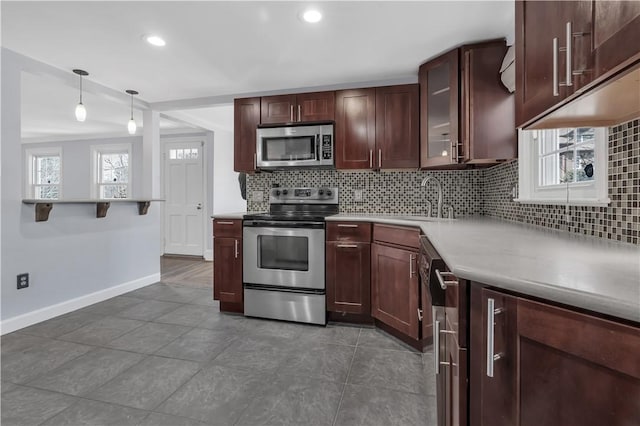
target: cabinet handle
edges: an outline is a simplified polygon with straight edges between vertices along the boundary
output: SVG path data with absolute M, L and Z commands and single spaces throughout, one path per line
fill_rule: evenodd
M 239 254 L 238 249 L 238 241 L 236 238 L 235 243 L 235 258 L 237 259 Z
M 223 225 L 232 225 L 235 223 L 232 221 L 216 221 L 216 224 Z
M 298 121 L 301 121 L 301 105 L 298 105 Z
M 369 167 L 372 168 L 373 168 L 373 151 L 371 148 L 369 151 Z
M 346 228 L 358 228 L 358 225 L 356 224 L 337 224 L 337 227 Z
M 451 162 L 454 163 L 458 163 L 458 146 L 459 144 L 457 138 L 456 140 L 452 142 L 451 153 Z
M 378 168 L 381 169 L 381 149 L 379 149 L 378 152 Z
M 558 77 L 558 38 L 553 38 L 553 76 L 552 80 L 553 90 L 553 97 L 559 96 Z
M 435 374 L 438 375 L 440 374 L 440 366 L 443 365 L 448 366 L 451 364 L 448 362 L 440 362 L 440 334 L 452 334 L 455 332 L 440 329 L 440 321 L 435 320 L 433 323 L 433 342 L 434 354 Z M 436 308 L 432 308 L 433 310 L 433 318 L 436 319 Z
M 294 122 L 294 108 L 293 104 L 291 105 L 290 106 L 290 122 Z
M 340 248 L 357 248 L 358 246 L 354 244 L 338 244 L 337 247 Z
M 419 308 L 417 310 L 418 320 L 421 321 L 423 320 L 423 310 Z
M 415 255 L 411 254 L 409 256 L 409 278 L 411 278 L 414 276 L 415 272 L 413 268 L 414 261 L 415 257 Z
M 503 312 L 502 308 L 495 309 L 495 300 L 492 298 L 487 298 L 487 356 L 486 373 L 488 377 L 494 377 L 494 361 L 499 360 L 502 356 L 502 354 L 495 354 L 494 351 L 495 315 L 499 314 Z
M 254 170 L 257 170 L 257 153 L 254 153 Z
M 440 284 L 441 288 L 446 291 L 447 286 L 450 285 L 455 285 L 459 284 L 457 280 L 444 280 L 444 276 L 451 276 L 455 278 L 455 276 L 452 272 L 448 272 L 446 271 L 442 272 L 438 269 L 436 269 L 436 275 Z
M 434 320 L 433 325 L 433 343 L 435 370 L 435 374 L 438 375 L 440 374 L 440 321 Z M 433 318 L 435 319 L 436 315 L 435 308 L 433 308 Z
M 572 23 L 567 21 L 566 26 L 566 45 L 567 43 L 566 50 L 566 79 L 565 86 L 572 86 L 572 79 L 573 81 L 572 71 Z

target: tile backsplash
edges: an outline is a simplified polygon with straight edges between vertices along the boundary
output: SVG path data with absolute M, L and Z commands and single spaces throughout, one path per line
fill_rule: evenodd
M 609 128 L 608 149 L 608 191 L 611 202 L 608 207 L 599 207 L 569 206 L 570 222 L 565 220 L 565 207 L 554 205 L 537 205 L 512 202 L 511 191 L 513 185 L 517 183 L 518 167 L 517 161 L 500 165 L 484 171 L 482 191 L 483 206 L 481 214 L 506 220 L 526 223 L 634 244 L 640 244 L 640 118 Z
M 435 216 L 435 206 L 437 199 L 436 185 L 432 183 L 422 188 L 420 184 L 423 178 L 432 175 L 443 183 L 444 204 L 454 206 L 455 216 L 485 215 L 505 220 L 525 223 L 634 244 L 640 244 L 640 118 L 609 129 L 609 196 L 612 203 L 607 207 L 570 207 L 571 222 L 565 222 L 565 206 L 521 204 L 512 201 L 512 191 L 518 181 L 518 162 L 514 161 L 486 169 L 455 171 L 360 171 L 310 170 L 280 171 L 247 176 L 248 211 L 264 211 L 268 209 L 268 192 L 274 183 L 283 186 L 327 186 L 340 188 L 340 213 L 416 214 L 426 214 L 428 201 L 432 203 Z M 362 201 L 355 201 L 355 190 L 362 190 L 363 196 Z M 254 193 L 260 197 L 254 199 Z
M 455 216 L 465 216 L 482 214 L 482 170 L 456 171 L 390 171 L 374 172 L 370 171 L 302 170 L 278 171 L 271 173 L 261 173 L 247 177 L 248 211 L 263 211 L 268 209 L 268 193 L 273 184 L 278 184 L 282 187 L 313 186 L 339 187 L 339 208 L 341 213 L 424 214 L 428 210 L 427 201 L 431 202 L 435 216 L 437 197 L 436 183 L 429 183 L 425 188 L 420 185 L 425 176 L 435 176 L 443 184 L 443 203 L 454 207 Z M 363 196 L 362 201 L 354 201 L 355 190 L 362 190 Z M 252 196 L 254 191 L 260 192 L 263 201 L 253 201 Z

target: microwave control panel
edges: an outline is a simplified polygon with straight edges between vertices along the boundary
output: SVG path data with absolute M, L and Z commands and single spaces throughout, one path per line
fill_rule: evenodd
M 322 135 L 322 159 L 325 160 L 331 160 L 333 157 L 333 152 L 332 135 L 331 135 L 326 134 Z

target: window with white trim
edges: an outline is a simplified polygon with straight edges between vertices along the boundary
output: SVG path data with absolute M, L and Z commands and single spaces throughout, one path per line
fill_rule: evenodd
M 91 146 L 93 186 L 92 184 L 92 197 L 102 199 L 131 198 L 131 144 L 121 144 L 117 145 Z
M 608 141 L 607 128 L 591 128 L 567 128 L 521 131 L 519 135 L 519 196 L 516 201 L 541 204 L 597 205 L 604 206 L 609 204 L 607 181 L 608 175 L 608 162 L 607 155 Z
M 37 199 L 61 199 L 62 185 L 62 151 L 61 147 L 51 147 L 49 148 L 35 148 L 26 150 L 27 171 L 26 184 L 26 197 Z

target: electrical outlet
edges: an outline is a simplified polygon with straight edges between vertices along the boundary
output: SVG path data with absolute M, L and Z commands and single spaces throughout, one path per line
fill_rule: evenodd
M 18 274 L 17 277 L 17 289 L 21 289 L 29 287 L 29 275 L 28 273 L 24 273 L 22 274 Z
M 252 193 L 251 198 L 253 202 L 262 202 L 263 200 L 263 192 L 261 191 L 252 191 Z
M 355 189 L 354 192 L 354 201 L 357 202 L 362 202 L 363 200 L 363 190 L 361 189 Z

